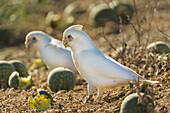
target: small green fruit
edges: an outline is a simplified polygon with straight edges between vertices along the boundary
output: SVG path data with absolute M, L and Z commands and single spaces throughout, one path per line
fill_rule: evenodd
M 123 101 L 121 105 L 121 113 L 146 113 L 147 111 L 147 106 L 150 105 L 148 106 L 152 108 L 153 111 L 154 107 L 154 104 L 152 99 L 147 96 L 147 101 L 146 103 L 145 101 L 146 105 L 140 104 L 142 103 L 138 104 L 138 100 L 139 96 L 137 93 L 133 93 L 133 94 L 128 95 Z M 145 94 L 141 93 L 139 94 L 142 96 Z
M 112 9 L 105 3 L 101 2 L 96 2 L 98 3 L 92 4 L 89 6 L 89 21 L 94 24 L 94 25 L 98 27 L 99 26 L 104 26 L 106 22 L 110 21 L 114 21 L 115 17 L 116 18 Z
M 38 58 L 40 59 L 34 59 L 32 66 L 29 68 L 31 70 L 38 69 L 43 66 L 45 66 L 45 64 L 42 59 Z
M 89 18 L 90 22 L 94 23 L 97 26 L 104 26 L 106 22 L 111 21 L 113 21 L 118 24 L 125 24 L 123 25 L 129 24 L 134 12 L 134 8 L 133 7 L 129 2 L 120 0 L 115 1 L 111 2 L 108 4 L 104 2 L 96 2 L 95 4 L 91 4 L 89 7 Z
M 52 91 L 57 92 L 59 90 L 66 90 L 68 91 L 74 88 L 75 83 L 76 79 L 74 74 L 73 73 L 73 72 L 68 69 L 62 68 L 56 68 L 54 69 L 49 73 L 47 83 Z
M 118 1 L 114 1 L 109 4 L 111 8 L 112 6 L 114 13 L 116 16 L 115 17 L 117 18 L 114 19 L 117 24 L 125 24 L 123 25 L 129 24 L 134 12 L 134 8 L 133 7 L 129 2 L 120 0 L 116 0 Z
M 86 8 L 85 5 L 83 5 L 81 1 L 75 1 L 71 3 L 66 6 L 63 12 L 63 16 L 65 17 L 69 17 L 78 18 L 84 13 L 85 13 Z
M 15 71 L 10 75 L 8 82 L 9 87 L 13 87 L 13 88 L 17 89 L 17 88 L 19 84 L 19 73 Z
M 38 112 L 45 111 L 49 109 L 52 103 L 52 99 L 53 100 L 51 95 L 49 93 L 42 89 L 39 89 L 37 90 L 38 94 L 37 96 L 33 98 L 34 97 L 29 97 L 28 100 L 28 104 L 32 109 L 36 109 Z
M 170 53 L 170 49 L 168 45 L 164 42 L 160 41 L 156 41 L 158 42 L 154 42 L 148 45 L 147 48 L 148 50 L 154 52 L 163 54 L 161 53 Z
M 51 95 L 43 89 L 38 89 L 37 92 L 41 95 L 45 95 L 49 98 L 51 99 L 51 104 L 53 101 L 53 99 Z
M 50 33 L 50 31 L 51 33 L 53 29 L 56 28 L 59 30 L 61 30 L 66 29 L 69 25 L 70 27 L 70 25 L 74 20 L 70 22 L 66 20 L 68 19 L 67 18 L 63 18 L 61 14 L 55 13 L 52 11 L 48 12 L 48 13 L 46 17 L 46 24 L 48 27 L 46 28 L 49 28 L 45 30 Z
M 15 71 L 15 69 L 13 65 L 8 63 L 7 61 L 0 61 L 0 88 L 8 87 L 8 81 L 9 77 L 11 74 L 11 73 Z
M 26 77 L 20 77 L 18 72 L 16 71 L 15 71 L 10 75 L 8 83 L 10 87 L 12 87 L 16 89 L 23 90 L 25 90 L 31 87 L 32 85 L 32 76 L 30 75 Z
M 12 60 L 8 62 L 10 63 L 14 66 L 16 71 L 19 72 L 20 77 L 27 77 L 28 76 L 28 72 L 26 67 L 24 63 L 18 60 Z

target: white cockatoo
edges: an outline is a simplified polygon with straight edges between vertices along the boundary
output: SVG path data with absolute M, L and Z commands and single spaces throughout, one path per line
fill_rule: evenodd
M 100 51 L 92 40 L 86 33 L 82 31 L 83 26 L 81 25 L 73 25 L 65 30 L 63 34 L 63 44 L 64 44 L 66 48 L 67 46 L 71 48 L 72 52 L 72 57 L 77 69 L 81 75 L 88 83 L 88 90 L 89 96 L 87 100 L 88 100 L 92 97 L 94 88 L 97 87 L 98 91 L 97 96 L 97 98 L 102 97 L 104 89 L 110 88 L 114 88 L 120 86 L 128 84 L 129 81 L 133 81 L 138 79 L 138 77 L 140 81 L 142 81 L 150 83 L 156 83 L 159 81 L 152 81 L 144 79 L 144 78 L 131 69 L 119 63 L 110 57 Z
M 73 62 L 71 55 L 71 51 L 70 49 L 66 49 L 62 43 L 62 42 L 56 39 L 55 39 L 47 34 L 41 31 L 33 31 L 29 33 L 26 36 L 25 40 L 25 44 L 26 48 L 30 49 L 31 48 L 36 48 L 38 51 L 40 55 L 40 56 L 45 64 L 46 64 L 49 69 L 53 69 L 57 67 L 64 67 L 69 69 L 76 73 L 77 71 L 77 70 Z

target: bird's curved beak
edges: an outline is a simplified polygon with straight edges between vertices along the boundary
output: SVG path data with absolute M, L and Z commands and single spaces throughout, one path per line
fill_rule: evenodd
M 62 42 L 66 49 L 67 46 L 68 48 L 69 46 L 68 42 L 67 37 L 64 37 L 62 41 Z
M 30 40 L 26 40 L 25 43 L 25 47 L 29 50 L 32 46 L 32 42 Z

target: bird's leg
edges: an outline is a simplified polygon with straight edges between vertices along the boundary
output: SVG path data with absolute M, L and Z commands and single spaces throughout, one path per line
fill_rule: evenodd
M 87 99 L 86 97 L 86 101 L 85 99 L 84 103 L 87 103 L 93 96 L 94 95 L 89 95 Z
M 86 104 L 93 96 L 94 86 L 89 80 L 88 82 L 88 92 L 89 96 L 88 97 L 85 101 Z
M 98 86 L 97 91 L 98 89 L 97 97 L 94 99 L 96 100 L 101 98 L 103 94 L 104 90 L 103 88 L 99 88 Z

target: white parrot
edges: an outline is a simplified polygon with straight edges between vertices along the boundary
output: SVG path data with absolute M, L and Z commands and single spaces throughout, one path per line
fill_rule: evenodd
M 38 51 L 40 55 L 40 56 L 49 69 L 53 69 L 57 67 L 64 67 L 69 69 L 76 73 L 77 73 L 77 70 L 73 62 L 71 55 L 71 51 L 70 49 L 66 49 L 62 43 L 62 42 L 56 39 L 55 39 L 47 34 L 41 31 L 33 31 L 29 33 L 26 36 L 25 40 L 25 44 L 26 48 L 30 49 L 31 48 L 36 48 Z
M 128 82 L 132 80 L 133 81 L 138 79 L 138 77 L 140 81 L 142 81 L 150 83 L 158 83 L 158 81 L 152 81 L 144 79 L 144 78 L 131 69 L 119 63 L 110 57 L 100 51 L 92 40 L 86 33 L 82 31 L 83 26 L 81 25 L 73 25 L 65 30 L 63 34 L 63 44 L 64 44 L 66 48 L 67 46 L 71 48 L 72 52 L 72 57 L 75 64 L 78 70 L 81 75 L 88 83 L 88 89 L 89 97 L 86 99 L 89 100 L 93 95 L 93 91 L 96 86 L 98 90 L 97 98 L 98 98 L 102 97 L 104 89 L 111 88 L 116 88 L 116 87 L 128 84 Z

